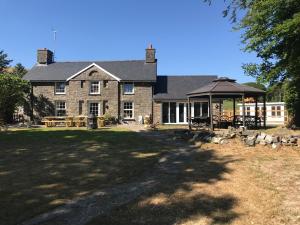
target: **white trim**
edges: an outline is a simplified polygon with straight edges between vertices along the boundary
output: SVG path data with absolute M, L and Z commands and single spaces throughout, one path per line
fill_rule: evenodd
M 57 95 L 65 95 L 66 93 L 66 82 L 55 82 L 54 89 L 54 94 Z M 64 83 L 65 84 L 64 91 L 65 92 L 58 92 L 56 91 L 56 87 L 57 83 Z
M 56 100 L 54 101 L 55 105 L 55 116 L 57 116 L 57 110 L 58 112 L 57 107 L 57 103 L 62 102 L 64 102 L 65 106 L 65 109 L 58 109 L 61 110 L 65 110 L 65 116 L 67 116 L 67 104 L 65 100 Z
M 122 105 L 123 109 L 122 108 L 123 115 L 123 119 L 126 120 L 130 120 L 135 119 L 134 110 L 134 102 L 132 101 L 123 101 Z M 129 117 L 125 117 L 124 114 L 124 109 L 125 111 L 124 107 L 124 103 L 132 103 L 132 110 L 131 108 L 132 112 L 132 117 L 131 118 Z M 128 110 L 130 109 L 125 109 Z
M 122 80 L 121 79 L 109 72 L 95 63 L 93 63 L 91 64 L 78 72 L 66 79 L 68 80 L 65 81 L 68 81 L 72 79 L 88 69 L 94 66 L 106 73 L 118 81 Z
M 101 93 L 101 81 L 95 80 L 90 80 L 89 83 L 89 95 L 100 95 Z M 91 83 L 93 82 L 98 82 L 98 92 L 92 93 L 91 90 Z
M 135 92 L 135 87 L 134 82 L 124 82 L 123 85 L 123 95 L 133 95 Z M 132 84 L 133 86 L 132 92 L 125 92 L 125 84 Z
M 88 117 L 90 114 L 90 104 L 93 103 L 97 103 L 98 105 L 98 115 L 96 116 L 100 116 L 101 114 L 101 101 L 93 100 L 88 100 L 87 105 L 88 103 L 87 112 Z

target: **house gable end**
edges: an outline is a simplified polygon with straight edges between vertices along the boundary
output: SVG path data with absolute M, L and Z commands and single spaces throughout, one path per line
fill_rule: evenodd
M 67 81 L 74 80 L 113 80 L 120 81 L 121 79 L 112 74 L 101 67 L 95 63 L 92 63 L 92 64 L 86 67 L 68 78 L 67 77 Z

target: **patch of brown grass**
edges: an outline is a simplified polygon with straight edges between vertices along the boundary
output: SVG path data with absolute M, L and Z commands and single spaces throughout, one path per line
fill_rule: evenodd
M 162 176 L 162 184 L 151 192 L 125 206 L 117 208 L 108 215 L 101 216 L 92 221 L 89 225 L 114 224 L 162 224 L 166 225 L 177 224 L 191 225 L 208 224 L 231 224 L 235 225 L 256 224 L 262 225 L 285 224 L 295 225 L 300 223 L 300 189 L 300 151 L 289 147 L 284 147 L 279 150 L 274 150 L 267 146 L 245 147 L 238 139 L 233 139 L 227 145 L 204 144 L 197 154 L 189 161 L 185 163 L 182 170 L 175 175 Z

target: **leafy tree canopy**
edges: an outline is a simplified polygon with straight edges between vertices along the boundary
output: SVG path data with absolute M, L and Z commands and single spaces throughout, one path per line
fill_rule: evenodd
M 3 50 L 0 50 L 0 73 L 3 73 L 4 71 L 12 61 L 13 60 L 8 59 L 8 55 L 6 53 L 5 54 Z
M 23 78 L 23 77 L 27 72 L 27 71 L 24 66 L 20 63 L 17 63 L 13 69 L 12 74 L 13 74 L 21 78 Z
M 21 105 L 24 101 L 26 93 L 29 93 L 30 89 L 29 87 L 29 83 L 26 81 L 17 76 L 13 76 L 10 74 L 0 74 L 0 119 L 2 119 L 5 121 L 9 122 L 11 118 L 10 118 L 13 113 L 18 105 Z
M 244 45 L 244 50 L 248 52 L 255 52 L 262 62 L 256 64 L 252 63 L 245 64 L 243 67 L 246 73 L 251 76 L 256 77 L 258 81 L 267 83 L 272 85 L 278 82 L 283 82 L 284 96 L 289 111 L 294 118 L 296 123 L 300 126 L 300 34 L 300 0 L 224 0 L 227 6 L 224 12 L 224 16 L 229 16 L 230 20 L 234 23 L 234 28 L 244 31 L 241 38 Z M 213 0 L 203 0 L 210 3 Z
M 243 84 L 251 87 L 258 88 L 258 89 L 266 91 L 266 88 L 263 84 L 255 82 L 247 82 Z

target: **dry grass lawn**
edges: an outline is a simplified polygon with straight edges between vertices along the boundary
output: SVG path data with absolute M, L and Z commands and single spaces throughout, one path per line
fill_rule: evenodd
M 100 189 L 133 181 L 146 172 L 157 163 L 158 159 L 167 149 L 151 139 L 139 136 L 134 132 L 125 129 L 115 128 L 90 131 L 83 129 L 57 128 L 47 129 L 19 129 L 6 132 L 0 132 L 0 224 L 7 225 L 19 224 L 35 216 L 48 211 L 73 199 L 91 194 Z
M 159 224 L 168 225 L 175 224 L 198 225 L 223 224 L 246 225 L 250 224 L 269 225 L 295 225 L 300 223 L 300 147 L 288 147 L 273 151 L 270 147 L 262 146 L 258 148 L 245 147 L 235 138 L 225 145 L 205 144 L 200 147 L 191 146 L 187 143 L 183 143 L 167 140 L 162 136 L 141 136 L 133 132 L 118 128 L 93 131 L 64 129 L 30 129 L 10 131 L 6 133 L 0 133 L 0 224 L 11 225 L 18 224 L 39 214 L 50 210 L 74 198 L 91 194 L 100 189 L 113 187 L 120 184 L 137 181 L 154 168 L 166 153 L 184 146 L 188 150 L 192 150 L 191 155 L 171 160 L 174 170 L 162 171 L 155 175 L 159 182 L 156 186 L 128 204 L 114 209 L 108 214 L 98 217 L 91 221 L 89 225 L 126 224 Z M 168 132 L 166 127 L 158 132 Z
M 163 176 L 161 185 L 151 192 L 126 206 L 118 208 L 108 215 L 99 217 L 92 221 L 89 225 L 114 224 L 162 224 L 166 225 L 177 224 L 193 225 L 210 224 L 230 224 L 239 225 L 252 224 L 267 225 L 300 224 L 300 148 L 283 148 L 279 150 L 273 150 L 269 147 L 259 147 L 255 148 L 245 147 L 235 138 L 227 145 L 204 144 L 189 162 L 185 163 L 180 173 Z

